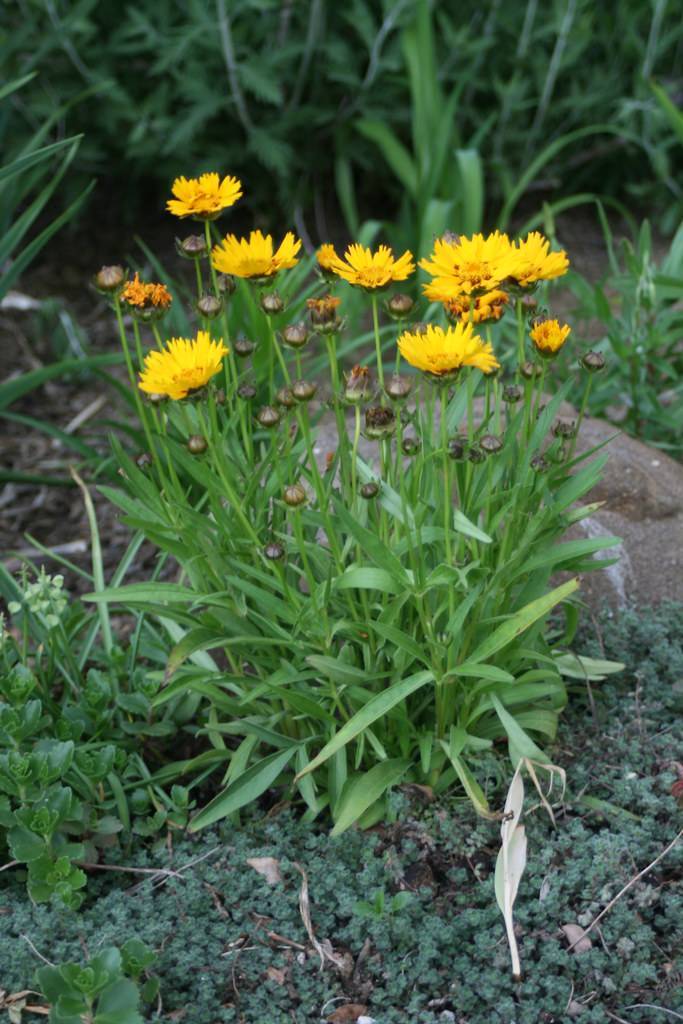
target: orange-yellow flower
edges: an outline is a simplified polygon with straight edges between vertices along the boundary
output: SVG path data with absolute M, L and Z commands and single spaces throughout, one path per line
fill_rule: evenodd
M 281 270 L 293 267 L 298 261 L 297 254 L 302 245 L 292 232 L 288 232 L 277 250 L 274 250 L 272 235 L 263 236 L 261 230 L 251 232 L 248 239 L 229 235 L 212 250 L 212 264 L 216 270 L 236 277 L 249 279 L 272 278 Z
M 546 358 L 551 358 L 555 356 L 564 344 L 571 331 L 570 325 L 561 325 L 557 319 L 551 319 L 539 318 L 529 333 L 536 349 L 540 355 Z
M 337 257 L 331 245 L 325 255 L 329 264 L 327 268 L 351 284 L 369 290 L 374 290 L 384 288 L 393 281 L 405 280 L 415 269 L 412 254 L 407 250 L 398 259 L 394 258 L 391 248 L 381 244 L 375 252 L 357 243 L 353 243 L 347 248 L 343 260 Z
M 221 339 L 213 342 L 208 332 L 199 330 L 195 339 L 174 338 L 168 341 L 164 350 L 160 351 L 154 350 L 147 355 L 139 381 L 139 388 L 144 392 L 151 394 L 160 394 L 176 400 L 183 399 L 191 392 L 206 385 L 212 377 L 222 369 L 222 358 L 230 352 Z
M 490 343 L 484 341 L 474 333 L 472 323 L 461 323 L 444 329 L 437 325 L 428 324 L 425 330 L 418 332 L 407 331 L 401 334 L 398 340 L 398 346 L 402 356 L 414 367 L 432 376 L 443 378 L 455 376 L 463 366 L 472 366 L 487 374 L 500 367 Z
M 444 302 L 459 297 L 463 292 L 467 295 L 479 295 L 495 290 L 508 275 L 512 248 L 508 236 L 497 231 L 485 237 L 480 233 L 470 237 L 447 236 L 436 240 L 431 258 L 421 260 L 419 265 L 433 277 L 432 281 L 424 286 L 425 295 L 432 301 Z
M 172 188 L 174 199 L 167 201 L 167 210 L 179 218 L 192 217 L 203 220 L 214 220 L 224 209 L 233 205 L 243 195 L 241 182 L 235 177 L 229 176 L 220 180 L 218 173 L 204 173 L 198 178 L 188 179 L 182 176 L 175 179 Z
M 329 243 L 321 245 L 316 254 L 317 261 L 319 269 L 326 277 L 335 272 L 335 267 L 341 262 L 333 244 Z
M 444 308 L 449 319 L 467 321 L 471 319 L 473 323 L 483 323 L 500 320 L 509 301 L 509 296 L 505 291 L 495 290 L 472 299 L 470 296 L 464 295 L 444 301 Z
M 137 272 L 132 280 L 128 282 L 121 293 L 120 299 L 129 306 L 135 307 L 141 310 L 166 310 L 172 302 L 172 295 L 162 283 L 145 283 L 141 281 Z

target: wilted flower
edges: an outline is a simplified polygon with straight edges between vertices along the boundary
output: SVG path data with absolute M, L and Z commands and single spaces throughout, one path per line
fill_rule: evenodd
M 173 399 L 183 399 L 191 392 L 206 385 L 211 378 L 221 370 L 223 357 L 230 351 L 221 340 L 213 341 L 207 331 L 199 331 L 195 339 L 174 338 L 167 342 L 164 351 L 152 351 L 146 356 L 143 370 L 140 375 L 139 386 L 142 391 L 151 394 L 163 394 Z
M 239 278 L 266 280 L 272 279 L 280 270 L 293 267 L 298 261 L 297 254 L 302 244 L 291 231 L 287 233 L 279 247 L 275 251 L 271 234 L 264 236 L 260 230 L 251 231 L 248 239 L 229 235 L 212 250 L 212 263 L 215 269 Z
M 337 333 L 344 324 L 336 312 L 342 301 L 337 297 L 328 294 L 320 298 L 306 300 L 312 325 L 318 333 L 325 334 Z
M 344 259 L 330 259 L 330 269 L 337 275 L 351 284 L 372 291 L 383 288 L 392 282 L 406 279 L 415 269 L 412 255 L 408 250 L 396 260 L 390 247 L 381 244 L 375 252 L 357 243 L 353 243 L 345 250 Z
M 214 220 L 224 209 L 233 205 L 243 195 L 241 183 L 237 178 L 229 176 L 220 180 L 219 175 L 213 172 L 203 174 L 198 178 L 187 179 L 183 175 L 175 179 L 172 188 L 174 198 L 167 202 L 167 210 L 179 218 L 191 217 L 201 220 Z
M 569 325 L 560 325 L 559 321 L 555 319 L 538 318 L 530 332 L 530 336 L 538 353 L 545 358 L 553 358 L 559 351 L 564 344 L 571 331 Z
M 405 332 L 398 338 L 398 346 L 402 355 L 410 364 L 434 377 L 445 379 L 456 376 L 462 366 L 473 366 L 486 373 L 498 368 L 499 364 L 495 357 L 491 344 L 483 341 L 478 335 L 474 334 L 472 324 L 459 323 L 455 326 L 450 326 L 445 330 L 439 326 L 429 325 L 424 333 Z
M 135 316 L 145 321 L 160 318 L 171 305 L 172 297 L 167 288 L 162 283 L 145 283 L 141 281 L 137 272 L 132 281 L 127 282 L 120 295 L 121 300 Z
M 344 374 L 345 383 L 344 390 L 344 398 L 346 402 L 352 405 L 357 405 L 367 400 L 370 396 L 372 392 L 372 384 L 369 368 L 356 364 L 350 372 Z
M 501 318 L 509 301 L 509 295 L 505 292 L 497 289 L 473 298 L 467 295 L 463 295 L 443 301 L 444 309 L 448 317 L 453 321 L 461 320 L 465 322 L 469 320 L 476 324 L 497 321 Z
M 374 406 L 366 408 L 365 415 L 365 434 L 368 439 L 375 440 L 381 440 L 389 437 L 394 433 L 396 425 L 396 420 L 394 412 L 389 407 L 379 406 Z
M 398 374 L 394 374 L 385 386 L 385 391 L 388 397 L 393 401 L 403 401 L 410 395 L 413 385 L 411 378 Z

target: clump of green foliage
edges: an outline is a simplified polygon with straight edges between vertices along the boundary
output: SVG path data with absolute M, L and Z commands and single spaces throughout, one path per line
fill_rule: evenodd
M 139 939 L 130 939 L 119 949 L 111 947 L 102 950 L 83 965 L 74 962 L 42 967 L 36 973 L 36 984 L 50 1005 L 49 1024 L 72 1024 L 86 1020 L 95 1024 L 142 1024 L 144 1018 L 140 1012 L 140 1002 L 150 1003 L 156 996 L 159 988 L 158 978 L 150 975 L 148 970 L 157 957 Z
M 550 186 L 555 194 L 594 191 L 670 206 L 681 201 L 673 170 L 677 140 L 668 115 L 649 86 L 654 76 L 673 98 L 681 83 L 681 27 L 673 4 L 643 0 L 608 10 L 587 0 L 541 6 L 533 0 L 484 6 L 468 0 L 454 9 L 424 0 L 354 0 L 343 8 L 317 0 L 296 4 L 254 0 L 240 4 L 146 0 L 118 8 L 88 0 L 68 5 L 50 4 L 48 17 L 39 0 L 9 6 L 0 36 L 3 79 L 34 70 L 41 72 L 17 113 L 17 124 L 52 115 L 56 107 L 89 90 L 95 98 L 67 112 L 69 130 L 87 134 L 79 158 L 82 167 L 118 176 L 167 183 L 178 171 L 178 154 L 196 154 L 202 170 L 215 166 L 244 176 L 257 162 L 263 168 L 256 203 L 272 210 L 273 185 L 283 210 L 312 209 L 314 200 L 336 189 L 347 219 L 368 211 L 381 196 L 383 215 L 395 215 L 408 180 L 426 182 L 425 167 L 434 170 L 433 195 L 448 203 L 447 179 L 462 191 L 481 157 L 488 189 L 497 197 L 509 199 L 521 183 Z M 432 124 L 424 115 L 440 109 L 444 119 Z M 436 147 L 449 155 L 445 165 L 433 157 Z M 378 154 L 387 173 L 378 174 Z
M 683 328 L 683 224 L 679 227 L 664 257 L 656 260 L 649 223 L 644 222 L 633 242 L 624 239 L 620 255 L 615 249 L 611 232 L 603 216 L 610 267 L 601 282 L 592 282 L 576 274 L 570 275 L 569 282 L 578 300 L 575 314 L 583 323 L 599 321 L 604 333 L 594 346 L 606 356 L 609 371 L 595 378 L 588 405 L 591 414 L 613 421 L 628 433 L 658 446 L 679 458 L 683 455 L 683 350 L 680 339 Z M 578 404 L 581 398 L 577 387 L 572 397 Z
M 9 992 L 24 990 L 35 969 L 35 955 L 21 937 L 26 934 L 39 952 L 57 962 L 81 957 L 81 946 L 120 945 L 132 934 L 155 950 L 165 1013 L 182 1010 L 188 1024 L 209 1020 L 234 1024 L 309 1022 L 345 1002 L 361 1003 L 380 1024 L 443 1024 L 444 1009 L 475 1024 L 534 1024 L 565 1016 L 570 1002 L 588 1024 L 603 1024 L 608 1012 L 638 1024 L 652 1024 L 653 1005 L 672 1014 L 683 1012 L 681 944 L 683 849 L 680 845 L 622 897 L 591 933 L 592 948 L 580 954 L 570 952 L 559 928 L 567 922 L 586 928 L 609 900 L 675 836 L 678 810 L 671 792 L 682 734 L 683 605 L 664 605 L 658 613 L 629 613 L 601 624 L 601 636 L 583 638 L 596 655 L 618 657 L 629 666 L 623 676 L 594 688 L 595 715 L 579 697 L 563 723 L 555 758 L 568 770 L 571 792 L 553 828 L 543 811 L 526 814 L 530 856 L 515 907 L 524 976 L 519 986 L 510 981 L 502 924 L 492 896 L 499 825 L 477 819 L 462 801 L 421 805 L 409 791 L 393 796 L 393 823 L 369 833 L 351 831 L 334 838 L 283 813 L 237 828 L 225 821 L 219 829 L 152 848 L 138 846 L 130 860 L 136 867 L 161 869 L 147 882 L 107 873 L 94 880 L 80 913 L 61 912 L 58 929 L 53 908 L 28 904 L 20 887 L 10 883 L 2 899 L 11 912 L 0 917 L 0 975 Z M 303 869 L 306 873 L 312 927 L 317 940 L 338 959 L 321 964 L 299 913 Z M 281 875 L 271 883 L 246 861 L 256 857 L 275 858 Z M 172 867 L 181 877 L 162 873 Z

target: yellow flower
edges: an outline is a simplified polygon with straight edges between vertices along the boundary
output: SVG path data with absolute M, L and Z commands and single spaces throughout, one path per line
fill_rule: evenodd
M 153 350 L 146 356 L 143 370 L 140 375 L 139 388 L 146 393 L 165 395 L 175 400 L 185 398 L 189 392 L 202 387 L 216 374 L 221 370 L 223 357 L 230 351 L 221 340 L 212 341 L 207 331 L 199 331 L 195 339 L 174 338 L 167 342 L 165 350 L 159 351 Z
M 341 263 L 333 244 L 329 243 L 321 245 L 316 254 L 318 268 L 326 275 L 335 272 L 335 267 Z
M 172 302 L 172 297 L 165 286 L 159 283 L 149 284 L 140 281 L 137 271 L 133 280 L 127 283 L 120 295 L 121 300 L 128 305 L 143 309 L 166 310 Z
M 564 344 L 571 331 L 570 325 L 560 325 L 559 320 L 539 318 L 530 332 L 530 336 L 539 354 L 547 359 L 555 356 Z
M 328 251 L 327 256 L 330 262 L 329 269 L 351 284 L 370 290 L 381 289 L 393 281 L 405 280 L 415 269 L 412 254 L 407 250 L 399 259 L 394 259 L 393 252 L 387 245 L 380 245 L 375 253 L 357 243 L 353 243 L 347 249 L 344 255 L 344 260 L 338 258 L 335 252 L 334 259 Z
M 226 208 L 231 206 L 243 195 L 241 182 L 235 177 L 229 176 L 220 181 L 218 173 L 206 173 L 197 178 L 188 179 L 183 176 L 176 178 L 172 187 L 172 192 L 175 198 L 167 202 L 167 210 L 179 218 L 191 217 L 204 220 L 213 220 Z
M 490 343 L 484 341 L 474 333 L 472 323 L 461 323 L 449 327 L 445 330 L 441 326 L 428 324 L 423 333 L 406 331 L 398 338 L 398 346 L 402 356 L 414 367 L 436 377 L 453 377 L 464 366 L 473 366 L 486 374 L 500 367 Z
M 509 296 L 505 291 L 495 290 L 477 297 L 473 299 L 472 309 L 470 314 L 470 296 L 464 295 L 444 301 L 444 308 L 449 318 L 453 320 L 461 320 L 465 322 L 471 319 L 473 323 L 484 323 L 492 321 L 498 321 L 502 316 L 509 301 Z
M 509 275 L 522 287 L 527 288 L 541 280 L 549 280 L 560 276 L 567 272 L 570 264 L 566 252 L 562 250 L 553 252 L 549 251 L 549 241 L 538 232 L 531 232 L 526 239 L 513 246 L 511 263 Z
M 433 281 L 423 287 L 425 294 L 430 300 L 443 302 L 458 297 L 461 293 L 478 295 L 495 290 L 508 275 L 512 247 L 508 236 L 497 231 L 485 237 L 481 234 L 476 234 L 471 237 L 442 238 L 436 240 L 431 258 L 422 260 L 419 265 L 433 277 Z
M 298 262 L 297 255 L 302 243 L 291 231 L 287 233 L 278 249 L 274 251 L 272 235 L 264 236 L 260 230 L 250 232 L 249 239 L 229 235 L 212 250 L 212 264 L 216 270 L 241 278 L 272 278 L 281 270 L 292 267 Z

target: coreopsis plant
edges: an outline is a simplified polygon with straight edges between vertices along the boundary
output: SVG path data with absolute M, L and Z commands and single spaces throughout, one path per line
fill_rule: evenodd
M 107 491 L 133 525 L 178 563 L 176 582 L 123 586 L 94 594 L 91 599 L 142 608 L 172 627 L 177 638 L 155 706 L 191 694 L 199 703 L 192 731 L 207 749 L 185 764 L 204 805 L 192 824 L 197 829 L 235 812 L 276 786 L 310 817 L 329 812 L 338 831 L 381 818 L 390 787 L 415 782 L 437 793 L 460 786 L 481 814 L 492 815 L 481 768 L 503 740 L 515 767 L 522 757 L 544 763 L 566 696 L 562 673 L 577 663 L 565 653 L 575 622 L 580 573 L 598 566 L 592 556 L 614 538 L 563 539 L 570 526 L 591 514 L 595 506 L 578 504 L 600 475 L 604 454 L 588 463 L 573 453 L 581 419 L 556 421 L 570 382 L 554 387 L 551 359 L 567 341 L 570 327 L 540 314 L 528 323 L 529 293 L 566 270 L 569 261 L 536 232 L 517 242 L 502 234 L 441 238 L 421 266 L 427 273 L 428 323 L 416 322 L 417 300 L 405 292 L 416 269 L 413 255 L 351 244 L 342 259 L 328 243 L 317 252 L 317 293 L 286 308 L 287 274 L 300 272 L 301 242 L 288 232 L 279 246 L 260 232 L 216 238 L 212 205 L 183 185 L 170 212 L 204 217 L 205 235 L 177 243 L 180 254 L 196 262 L 198 323 L 192 337 L 164 339 L 157 323 L 125 318 L 123 281 L 110 292 L 149 450 L 136 460 L 117 447 L 122 488 Z M 374 346 L 346 361 L 344 304 L 350 287 L 366 295 Z M 390 316 L 393 373 L 385 369 L 383 310 Z M 323 354 L 329 372 L 312 378 L 307 371 Z

